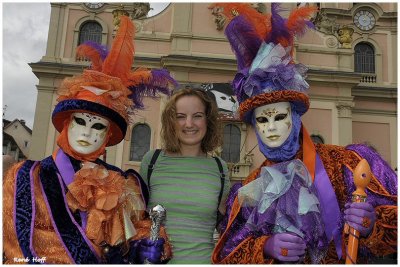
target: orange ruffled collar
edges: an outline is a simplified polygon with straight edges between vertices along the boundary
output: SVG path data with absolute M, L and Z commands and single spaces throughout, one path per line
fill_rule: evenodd
M 87 217 L 86 234 L 91 241 L 99 246 L 106 243 L 112 246 L 117 245 L 133 237 L 137 232 L 132 222 L 138 220 L 145 207 L 135 183 L 132 179 L 126 179 L 117 172 L 108 170 L 104 166 L 89 162 L 84 162 L 82 169 L 77 172 L 74 177 L 74 181 L 68 186 L 68 191 L 66 195 L 68 205 L 74 212 L 78 210 L 87 212 Z

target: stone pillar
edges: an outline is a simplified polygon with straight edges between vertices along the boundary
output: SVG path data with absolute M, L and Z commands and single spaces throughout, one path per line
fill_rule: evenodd
M 61 56 L 60 53 L 61 46 L 60 45 L 60 41 L 62 38 L 62 27 L 64 19 L 65 11 L 65 4 L 61 3 L 51 3 L 51 12 L 50 19 L 48 36 L 47 40 L 46 55 L 41 60 L 48 61 L 59 61 Z
M 336 106 L 338 111 L 339 129 L 339 145 L 344 146 L 352 143 L 352 108 L 354 107 L 354 103 L 349 101 L 340 101 L 336 103 Z
M 180 3 L 178 4 L 174 4 L 173 21 L 173 27 L 171 36 L 172 38 L 172 49 L 171 54 L 189 55 L 191 54 L 190 47 L 191 49 L 192 27 L 192 20 L 191 22 L 192 14 L 192 3 Z
M 54 81 L 55 80 L 51 79 L 41 78 L 39 81 L 39 85 L 37 85 L 38 92 L 35 112 L 34 123 L 32 133 L 32 139 L 29 154 L 29 159 L 36 160 L 40 160 L 47 156 L 47 149 L 51 154 L 53 149 L 54 143 L 50 141 L 55 139 L 55 130 L 53 126 L 51 131 L 49 128 L 51 124 L 51 116 L 53 108 Z

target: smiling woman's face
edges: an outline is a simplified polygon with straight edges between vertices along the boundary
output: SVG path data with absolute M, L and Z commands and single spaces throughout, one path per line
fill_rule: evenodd
M 256 129 L 262 141 L 269 147 L 275 148 L 281 146 L 286 140 L 289 136 L 291 132 L 292 128 L 292 124 L 291 107 L 289 102 L 279 102 L 258 107 L 254 111 L 254 115 L 256 119 Z
M 72 118 L 68 130 L 68 140 L 70 145 L 73 150 L 79 153 L 86 155 L 96 151 L 103 145 L 107 136 L 107 132 L 109 128 L 109 121 L 106 119 L 96 115 L 87 113 L 72 113 Z

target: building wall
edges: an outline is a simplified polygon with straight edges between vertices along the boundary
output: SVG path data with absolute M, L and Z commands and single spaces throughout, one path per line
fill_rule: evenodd
M 21 121 L 17 120 L 15 120 L 12 122 L 3 129 L 3 131 L 13 137 L 15 141 L 22 153 L 26 156 L 28 156 L 31 143 L 31 139 L 32 137 L 30 132 L 25 128 L 27 126 L 22 125 Z
M 345 145 L 355 142 L 368 142 L 377 149 L 394 169 L 397 165 L 397 3 L 372 4 L 350 3 L 321 3 L 319 7 L 327 12 L 334 26 L 340 28 L 346 25 L 353 29 L 352 41 L 346 47 L 339 41 L 337 31 L 326 33 L 319 31 L 309 31 L 295 43 L 295 60 L 309 66 L 308 79 L 310 86 L 311 109 L 303 116 L 304 123 L 310 133 L 322 136 L 326 143 Z M 136 28 L 135 47 L 136 53 L 134 65 L 152 68 L 166 67 L 180 83 L 230 83 L 236 72 L 235 58 L 222 30 L 217 29 L 213 16 L 208 8 L 209 3 L 171 3 L 164 11 L 153 17 L 134 21 Z M 90 11 L 81 4 L 52 3 L 52 9 L 47 50 L 40 62 L 31 64 L 33 71 L 39 78 L 37 102 L 30 159 L 39 159 L 52 153 L 56 145 L 57 134 L 51 123 L 50 114 L 56 103 L 55 90 L 63 77 L 79 73 L 88 64 L 75 61 L 74 56 L 80 25 L 89 19 L 98 21 L 103 27 L 103 44 L 111 45 L 114 29 L 112 11 L 119 7 L 119 3 L 113 3 L 104 7 L 97 11 Z M 241 179 L 262 163 L 263 157 L 256 146 L 257 143 L 253 128 L 237 121 L 237 125 L 241 128 L 244 143 L 240 161 L 237 165 L 241 169 L 234 175 L 236 179 Z M 166 98 L 145 99 L 146 109 L 137 113 L 134 123 L 147 123 L 151 129 L 151 149 L 160 147 L 160 117 Z M 354 47 L 360 42 L 369 42 L 375 48 L 376 81 L 371 83 L 362 82 L 365 75 L 354 72 Z M 128 128 L 126 140 L 116 146 L 107 149 L 107 161 L 124 169 L 131 168 L 138 170 L 140 162 L 129 162 L 130 137 L 133 125 Z M 370 8 L 378 18 L 376 27 L 367 32 L 358 30 L 353 23 L 354 13 L 361 8 Z M 296 7 L 296 3 L 286 3 L 282 5 L 291 9 Z M 251 160 L 243 158 L 248 153 L 253 154 Z M 125 3 L 128 12 L 130 3 Z

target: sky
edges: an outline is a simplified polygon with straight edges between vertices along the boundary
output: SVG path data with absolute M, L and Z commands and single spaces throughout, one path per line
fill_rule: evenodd
M 2 94 L 3 118 L 12 121 L 15 119 L 25 120 L 28 127 L 33 129 L 34 118 L 37 96 L 37 91 L 36 87 L 38 80 L 28 64 L 38 62 L 45 55 L 49 24 L 51 7 L 49 2 L 10 2 L 2 4 L 2 24 L 3 28 L 2 35 Z M 169 3 L 154 3 L 150 3 L 154 10 L 149 12 L 155 13 L 164 9 Z M 150 17 L 154 13 L 149 13 Z

